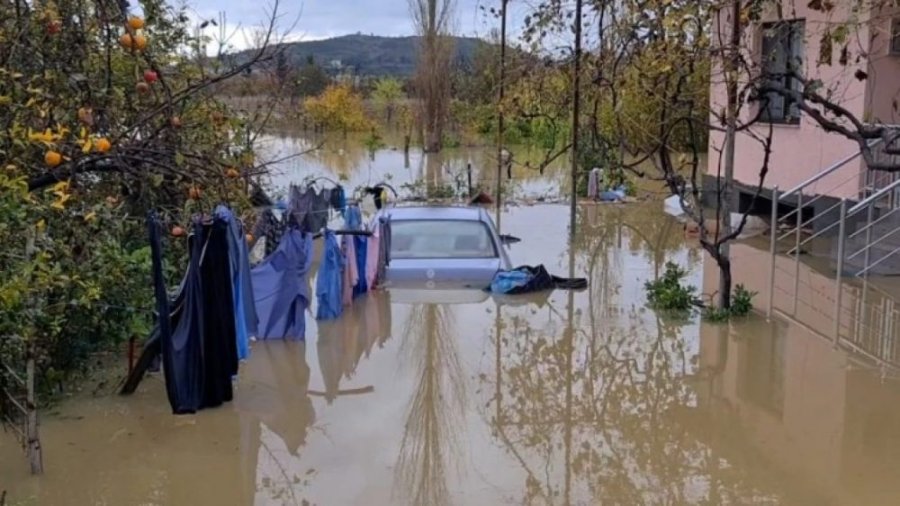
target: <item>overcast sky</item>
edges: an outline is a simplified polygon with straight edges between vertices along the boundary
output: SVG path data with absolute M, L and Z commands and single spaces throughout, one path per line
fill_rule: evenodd
M 282 0 L 279 10 L 282 14 L 282 29 L 286 29 L 297 18 L 297 24 L 290 36 L 290 40 L 312 40 L 357 33 L 393 36 L 412 35 L 414 31 L 409 12 L 408 0 Z M 258 26 L 266 17 L 267 7 L 271 6 L 271 0 L 185 0 L 190 9 L 201 19 L 216 18 L 219 11 L 225 11 L 229 27 L 247 27 Z M 492 29 L 497 26 L 497 20 L 488 15 L 482 7 L 488 8 L 499 6 L 499 0 L 455 0 L 457 32 L 461 35 L 487 37 Z M 238 47 L 245 46 L 244 37 L 233 37 L 232 44 Z M 520 18 L 525 14 L 512 12 L 511 6 L 510 19 Z

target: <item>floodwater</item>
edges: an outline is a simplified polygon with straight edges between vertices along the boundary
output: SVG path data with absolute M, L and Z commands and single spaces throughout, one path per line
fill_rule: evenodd
M 150 376 L 132 397 L 104 395 L 68 402 L 41 421 L 46 475 L 28 477 L 26 460 L 9 435 L 0 432 L 0 490 L 7 490 L 12 504 L 70 505 L 326 505 L 863 504 L 900 504 L 900 386 L 896 372 L 837 347 L 802 322 L 757 316 L 725 326 L 678 319 L 646 309 L 643 285 L 672 260 L 689 269 L 689 282 L 711 291 L 715 269 L 694 244 L 685 240 L 680 225 L 662 213 L 660 202 L 579 206 L 577 237 L 569 242 L 567 205 L 510 206 L 501 213 L 502 232 L 523 238 L 509 250 L 515 264 L 545 264 L 551 273 L 589 278 L 589 290 L 501 300 L 474 292 L 468 301 L 426 300 L 391 291 L 371 293 L 359 299 L 339 321 L 321 324 L 309 317 L 307 342 L 257 342 L 240 372 L 234 403 L 187 418 L 170 415 L 161 375 Z M 750 268 L 736 268 L 737 281 L 760 282 L 764 251 L 743 244 L 734 251 Z M 346 180 L 368 182 L 351 166 Z M 537 175 L 528 185 L 547 189 Z

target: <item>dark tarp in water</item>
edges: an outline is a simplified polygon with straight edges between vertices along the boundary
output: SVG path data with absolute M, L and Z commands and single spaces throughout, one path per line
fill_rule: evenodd
M 587 287 L 587 280 L 583 278 L 563 278 L 551 275 L 542 264 L 537 266 L 521 266 L 508 271 L 501 271 L 496 274 L 488 290 L 494 293 L 512 295 L 531 293 L 547 290 L 558 289 L 580 290 Z
M 278 247 L 274 253 L 252 270 L 252 280 L 258 318 L 258 339 L 305 339 L 305 312 L 310 303 L 310 291 L 307 282 L 307 275 L 311 267 L 312 255 L 312 236 L 301 232 L 296 228 L 292 228 L 284 234 Z

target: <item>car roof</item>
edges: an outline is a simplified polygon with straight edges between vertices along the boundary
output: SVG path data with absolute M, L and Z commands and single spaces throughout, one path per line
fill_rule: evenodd
M 393 220 L 453 220 L 476 221 L 486 221 L 487 215 L 483 209 L 479 207 L 449 206 L 405 206 L 401 207 L 392 207 L 384 211 Z

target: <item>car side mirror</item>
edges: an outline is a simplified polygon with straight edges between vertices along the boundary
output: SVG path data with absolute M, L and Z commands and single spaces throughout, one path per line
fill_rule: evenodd
M 505 234 L 500 234 L 499 237 L 502 244 L 507 246 L 515 243 L 522 242 L 520 238 L 511 235 Z

